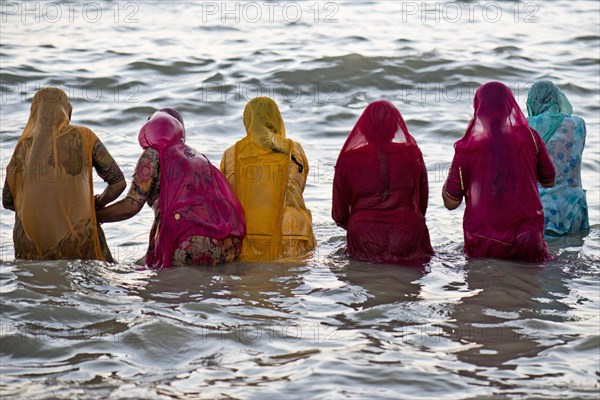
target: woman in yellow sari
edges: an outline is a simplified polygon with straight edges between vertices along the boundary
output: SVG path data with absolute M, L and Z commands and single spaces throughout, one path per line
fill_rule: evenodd
M 243 121 L 248 135 L 225 151 L 221 163 L 221 169 L 233 187 L 244 209 L 247 223 L 247 233 L 242 246 L 241 261 L 268 261 L 300 257 L 314 248 L 316 244 L 312 228 L 312 217 L 304 202 L 303 194 L 309 170 L 307 158 L 300 144 L 286 138 L 285 126 L 279 110 L 275 102 L 267 97 L 257 97 L 246 105 L 243 116 Z
M 16 212 L 13 236 L 16 258 L 34 260 L 65 259 L 91 259 L 113 261 L 102 231 L 97 223 L 95 209 L 102 207 L 117 198 L 126 187 L 123 174 L 102 143 L 90 129 L 70 124 L 72 107 L 65 92 L 57 88 L 44 88 L 37 92 L 32 101 L 29 119 L 17 144 L 7 169 L 6 179 L 2 195 L 3 206 Z M 92 167 L 108 185 L 102 194 L 94 197 L 93 190 Z

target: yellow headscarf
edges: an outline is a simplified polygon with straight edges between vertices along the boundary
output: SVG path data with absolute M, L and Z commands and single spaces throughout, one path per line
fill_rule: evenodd
M 15 243 L 15 249 L 18 256 L 31 259 L 90 258 L 103 260 L 97 230 L 93 195 L 92 176 L 92 153 L 96 138 L 95 134 L 87 128 L 70 125 L 72 107 L 65 92 L 57 88 L 44 88 L 37 92 L 32 101 L 29 119 L 19 140 L 12 159 L 7 169 L 7 182 L 14 198 L 17 221 L 15 225 L 16 230 L 21 225 L 25 235 L 35 248 L 35 252 L 28 250 L 23 255 L 19 250 L 20 243 Z
M 251 100 L 246 106 L 243 115 L 243 120 L 246 130 L 248 138 L 252 144 L 274 152 L 285 153 L 289 153 L 289 145 L 286 140 L 286 135 L 285 126 L 279 109 L 275 101 L 267 97 L 258 97 Z

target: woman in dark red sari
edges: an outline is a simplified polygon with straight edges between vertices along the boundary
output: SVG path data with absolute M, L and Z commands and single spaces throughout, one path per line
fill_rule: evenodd
M 464 195 L 467 201 L 463 220 L 464 238 L 464 250 L 468 256 L 479 258 L 486 257 L 538 262 L 551 259 L 543 237 L 544 225 L 543 209 L 537 187 L 537 181 L 546 188 L 554 185 L 555 169 L 544 144 L 537 132 L 529 127 L 526 119 L 517 104 L 510 89 L 502 83 L 491 82 L 479 87 L 474 98 L 474 115 L 463 138 L 456 142 L 454 159 L 442 193 L 445 205 L 450 211 L 459 206 Z
M 334 180 L 332 216 L 337 225 L 347 230 L 348 252 L 352 258 L 363 261 L 399 264 L 413 260 L 426 261 L 433 253 L 425 220 L 428 198 L 428 187 L 427 174 L 421 152 L 414 139 L 409 133 L 400 112 L 394 105 L 386 101 L 377 101 L 367 107 L 347 139 L 337 161 Z

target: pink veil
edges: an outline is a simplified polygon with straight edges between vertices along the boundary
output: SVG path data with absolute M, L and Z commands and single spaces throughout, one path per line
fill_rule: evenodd
M 232 188 L 220 170 L 213 166 L 207 158 L 184 143 L 185 132 L 182 124 L 168 112 L 158 111 L 142 127 L 139 134 L 140 145 L 144 148 L 151 147 L 159 151 L 160 163 L 160 185 L 159 202 L 160 222 L 154 248 L 149 249 L 146 262 L 147 266 L 157 268 L 169 268 L 174 251 L 181 243 L 192 235 L 205 236 L 216 239 L 235 237 L 243 238 L 245 234 L 245 222 L 243 210 Z

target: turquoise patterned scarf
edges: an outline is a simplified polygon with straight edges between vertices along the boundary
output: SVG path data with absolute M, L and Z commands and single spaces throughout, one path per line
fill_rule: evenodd
M 560 91 L 556 85 L 549 81 L 542 80 L 537 82 L 530 88 L 527 99 L 528 121 L 530 126 L 540 134 L 545 143 L 547 143 L 562 123 L 564 119 L 565 115 L 572 115 L 573 111 L 572 106 L 564 94 Z

